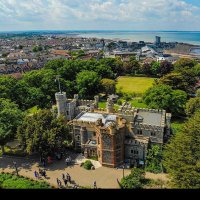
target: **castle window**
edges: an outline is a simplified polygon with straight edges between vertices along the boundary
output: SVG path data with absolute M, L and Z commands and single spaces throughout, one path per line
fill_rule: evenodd
M 67 111 L 67 115 L 69 115 L 69 111 Z
M 135 153 L 133 152 L 135 151 L 131 150 L 131 154 Z
M 142 135 L 142 130 L 137 130 L 137 134 L 139 135 Z
M 96 135 L 95 131 L 93 134 L 94 138 Z
M 77 136 L 77 140 L 80 140 L 80 136 Z
M 136 150 L 134 150 L 134 154 L 137 155 L 140 153 Z
M 156 133 L 155 132 L 151 132 L 151 136 L 156 136 Z

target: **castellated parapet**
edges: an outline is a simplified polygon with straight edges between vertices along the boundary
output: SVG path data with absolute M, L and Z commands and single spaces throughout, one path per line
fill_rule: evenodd
M 64 92 L 61 93 L 59 92 L 55 94 L 56 101 L 57 105 L 58 113 L 58 117 L 62 115 L 66 116 L 66 93 Z
M 74 95 L 74 99 L 70 100 L 66 98 L 66 93 L 56 93 L 55 95 L 57 103 L 58 115 L 65 115 L 67 120 L 71 121 L 70 125 L 72 129 L 75 150 L 78 152 L 88 156 L 94 156 L 98 157 L 98 161 L 105 166 L 110 166 L 114 167 L 121 164 L 127 159 L 130 165 L 141 165 L 142 161 L 145 161 L 147 153 L 147 146 L 150 144 L 155 144 L 162 145 L 164 140 L 163 139 L 166 134 L 170 136 L 170 125 L 171 115 L 164 110 L 141 108 L 135 108 L 130 105 L 130 103 L 126 102 L 120 107 L 118 111 L 115 111 L 113 102 L 109 99 L 107 100 L 106 109 L 98 108 L 98 98 L 94 96 L 94 100 L 79 100 L 78 95 Z M 86 117 L 82 116 L 87 113 Z

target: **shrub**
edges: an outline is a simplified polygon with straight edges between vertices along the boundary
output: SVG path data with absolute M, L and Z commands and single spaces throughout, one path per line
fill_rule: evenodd
M 121 99 L 118 99 L 117 102 L 118 105 L 122 105 L 122 103 L 123 103 Z
M 126 189 L 139 189 L 143 188 L 145 181 L 145 172 L 143 170 L 136 168 L 135 168 L 131 170 L 131 174 L 123 178 L 122 177 L 121 183 L 122 187 Z
M 85 161 L 85 163 L 83 165 L 83 167 L 87 170 L 91 170 L 91 169 L 93 165 L 91 161 L 89 160 Z

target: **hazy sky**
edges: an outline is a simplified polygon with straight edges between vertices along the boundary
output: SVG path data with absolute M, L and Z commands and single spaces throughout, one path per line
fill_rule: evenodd
M 195 30 L 200 30 L 200 0 L 0 0 L 0 31 L 19 30 Z

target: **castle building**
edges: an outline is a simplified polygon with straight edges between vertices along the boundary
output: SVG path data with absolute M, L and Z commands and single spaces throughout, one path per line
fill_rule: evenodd
M 108 98 L 106 106 L 106 109 L 98 109 L 98 96 L 95 96 L 94 100 L 79 100 L 78 95 L 74 95 L 74 99 L 66 99 L 66 93 L 56 93 L 56 97 L 58 113 L 58 116 L 63 115 L 69 120 L 73 137 L 74 147 L 76 151 L 84 154 L 84 156 L 88 158 L 93 157 L 97 157 L 98 161 L 104 166 L 112 167 L 116 167 L 126 163 L 132 166 L 144 165 L 147 155 L 147 151 L 151 144 L 154 144 L 162 146 L 165 140 L 170 134 L 170 126 L 171 114 L 166 112 L 165 110 L 160 110 L 136 108 L 131 107 L 130 103 L 124 103 L 117 112 L 114 108 L 114 103 Z

